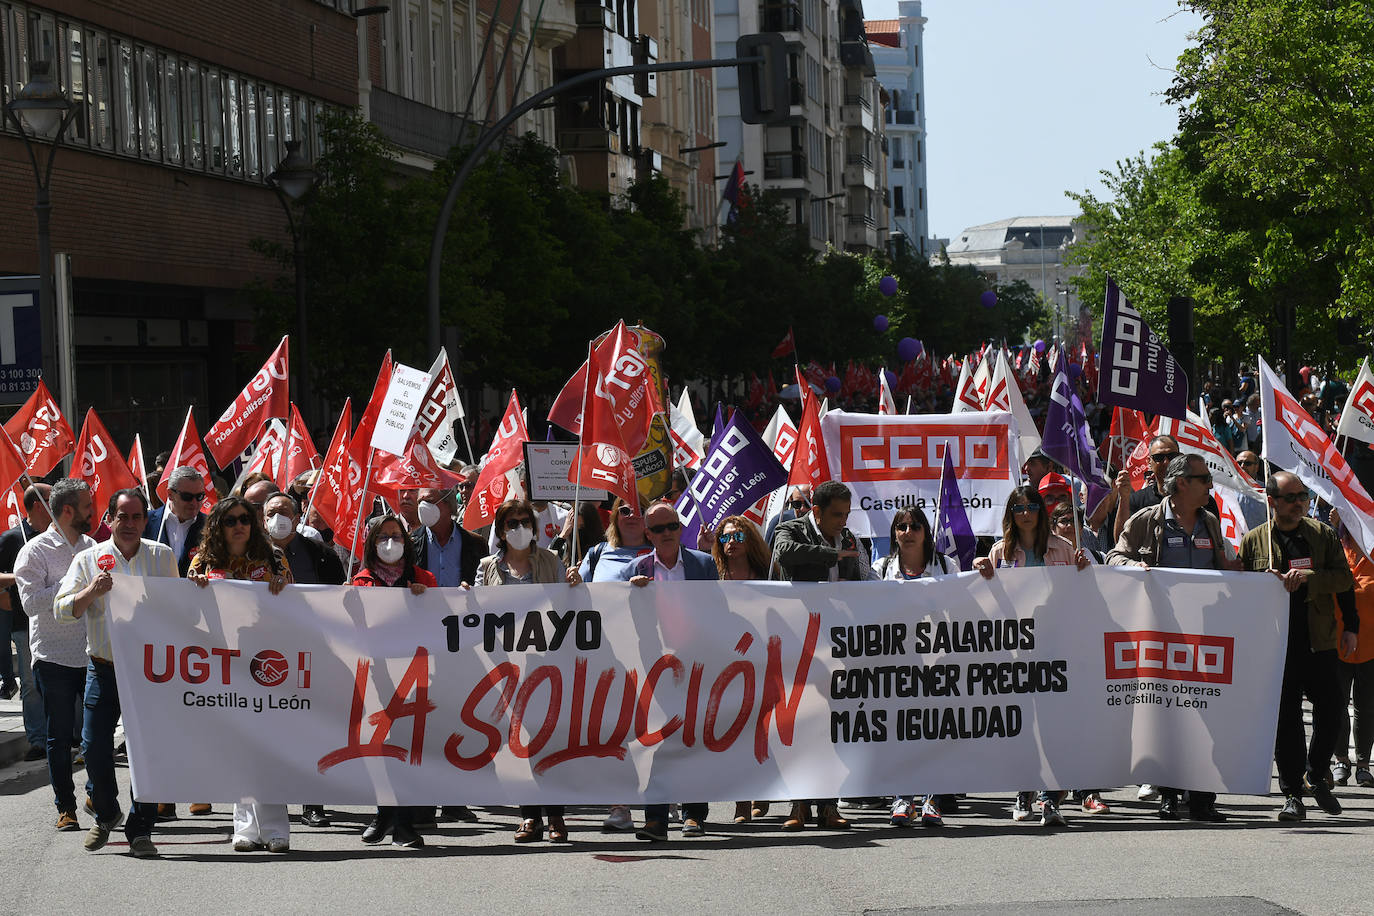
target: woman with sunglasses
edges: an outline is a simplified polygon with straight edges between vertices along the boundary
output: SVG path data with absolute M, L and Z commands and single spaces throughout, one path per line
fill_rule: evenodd
M 1022 486 L 1014 489 L 1009 497 L 1002 524 L 1003 537 L 992 546 L 989 556 L 976 559 L 974 566 L 985 579 L 992 579 L 997 567 L 1037 567 L 1075 564 L 1080 571 L 1089 565 L 1086 553 L 1061 537 L 1050 532 L 1048 513 L 1037 488 Z M 1063 826 L 1065 822 L 1059 810 L 1059 803 L 1063 793 L 1040 790 L 1039 801 L 1042 807 L 1041 826 Z M 1030 819 L 1036 793 L 1032 791 L 1018 792 L 1011 817 L 1018 822 Z
M 243 580 L 266 583 L 271 594 L 276 595 L 293 580 L 289 565 L 279 549 L 273 546 L 251 504 L 241 497 L 230 496 L 216 504 L 207 517 L 198 551 L 190 563 L 187 578 L 203 588 L 212 580 Z M 234 828 L 233 849 L 240 852 L 251 852 L 265 847 L 270 852 L 281 853 L 289 850 L 289 818 L 285 804 L 235 803 L 233 815 Z
M 636 558 L 652 551 L 652 545 L 647 541 L 642 505 L 634 507 L 618 496 L 612 504 L 610 528 L 606 532 L 606 541 L 589 549 L 579 567 L 580 574 L 585 582 L 618 581 L 621 570 Z
M 408 588 L 413 595 L 421 595 L 429 588 L 438 587 L 434 575 L 416 564 L 414 543 L 406 534 L 404 523 L 398 515 L 388 513 L 371 520 L 364 546 L 362 568 L 353 576 L 352 586 Z M 390 833 L 396 846 L 414 849 L 423 848 L 425 844 L 415 827 L 415 809 L 409 806 L 380 806 L 360 838 L 368 845 L 380 844 Z
M 767 546 L 756 525 L 744 516 L 732 515 L 722 519 L 710 550 L 721 580 L 744 581 L 768 581 L 771 557 Z M 742 824 L 767 815 L 769 802 L 756 800 L 735 802 L 734 824 Z
M 565 581 L 575 587 L 583 582 L 577 569 L 568 570 L 553 551 L 535 545 L 535 518 L 532 505 L 526 499 L 512 499 L 502 503 L 496 510 L 492 528 L 497 546 L 496 552 L 481 559 L 476 576 L 477 586 L 491 586 L 521 584 L 547 584 Z M 568 841 L 568 829 L 564 819 L 565 807 L 561 805 L 520 805 L 521 822 L 513 837 L 515 843 L 531 843 L 542 839 L 545 830 L 543 817 L 547 816 L 549 841 L 559 843 Z

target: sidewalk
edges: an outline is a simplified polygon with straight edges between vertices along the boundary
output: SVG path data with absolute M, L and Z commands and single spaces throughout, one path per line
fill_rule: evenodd
M 16 761 L 22 760 L 29 748 L 24 728 L 20 698 L 17 692 L 11 700 L 0 700 L 0 767 L 7 766 Z

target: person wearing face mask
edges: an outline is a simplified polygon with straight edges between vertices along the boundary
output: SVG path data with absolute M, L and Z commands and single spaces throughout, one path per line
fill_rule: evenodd
M 535 515 L 529 502 L 521 498 L 503 502 L 496 510 L 493 525 L 497 540 L 497 552 L 482 559 L 477 572 L 477 586 L 486 586 L 565 582 L 573 586 L 583 583 L 577 569 L 566 569 L 562 562 L 552 551 L 535 545 Z M 520 805 L 521 822 L 513 838 L 517 844 L 536 842 L 544 836 L 544 816 L 547 820 L 549 840 L 553 842 L 568 842 L 568 830 L 564 817 L 566 808 L 561 805 Z
M 363 552 L 362 567 L 351 580 L 352 586 L 407 588 L 416 596 L 438 585 L 434 576 L 416 563 L 413 542 L 406 536 L 404 521 L 396 514 L 388 513 L 372 520 L 369 524 Z M 391 834 L 395 846 L 414 849 L 423 848 L 425 844 L 415 827 L 416 809 L 410 806 L 381 806 L 361 835 L 362 842 L 371 845 L 380 844 Z M 421 817 L 426 806 L 420 806 Z
M 459 517 L 457 500 L 452 490 L 425 488 L 418 491 L 417 519 L 420 524 L 409 534 L 416 565 L 432 573 L 439 587 L 457 587 L 464 584 L 471 585 L 475 580 L 479 561 L 490 552 L 485 540 L 461 528 L 455 520 Z

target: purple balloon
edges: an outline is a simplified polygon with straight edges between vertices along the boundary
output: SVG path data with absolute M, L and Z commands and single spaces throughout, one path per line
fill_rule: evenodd
M 889 320 L 887 316 L 881 314 L 874 317 L 873 322 L 874 329 L 879 332 L 886 332 L 889 326 Z
M 1067 373 L 1070 378 L 1075 380 L 1078 379 L 1082 372 L 1082 366 L 1077 363 L 1070 363 L 1068 366 Z
M 994 307 L 998 300 L 995 290 L 985 290 L 980 297 L 980 301 L 983 307 L 988 308 Z
M 890 370 L 884 369 L 883 374 L 887 382 L 889 389 L 895 390 L 898 383 L 898 378 L 896 374 Z
M 838 392 L 842 386 L 841 380 L 835 376 L 830 376 L 825 381 L 826 388 L 831 392 Z
M 921 352 L 922 348 L 921 343 L 916 339 L 909 337 L 904 337 L 898 342 L 897 351 L 899 358 L 904 362 L 908 362 L 917 358 Z
M 879 282 L 879 289 L 882 294 L 887 297 L 891 297 L 897 292 L 898 284 L 896 278 L 890 275 L 884 275 Z
M 1043 354 L 1046 348 L 1046 345 L 1043 339 L 1038 339 L 1033 343 L 1033 347 L 1036 352 Z

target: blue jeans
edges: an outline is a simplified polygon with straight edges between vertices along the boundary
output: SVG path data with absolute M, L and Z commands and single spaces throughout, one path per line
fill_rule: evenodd
M 55 794 L 55 805 L 59 812 L 76 810 L 76 803 L 73 776 L 71 738 L 79 721 L 78 710 L 82 709 L 87 670 L 40 660 L 34 664 L 33 674 L 38 693 L 42 696 L 48 737 L 46 751 L 50 782 Z
M 100 823 L 116 822 L 120 813 L 114 759 L 114 733 L 121 711 L 114 666 L 91 661 L 87 669 L 83 741 L 86 751 L 86 766 L 92 789 L 92 801 Z M 124 831 L 128 840 L 150 836 L 157 809 L 157 803 L 133 801 Z
M 9 680 L 15 677 L 12 648 L 12 612 L 7 610 L 0 610 L 0 679 Z
M 43 702 L 36 688 L 31 667 L 31 654 L 27 629 L 13 634 L 14 659 L 17 663 L 18 675 L 20 683 L 20 693 L 26 737 L 32 747 L 46 747 L 47 734 Z

